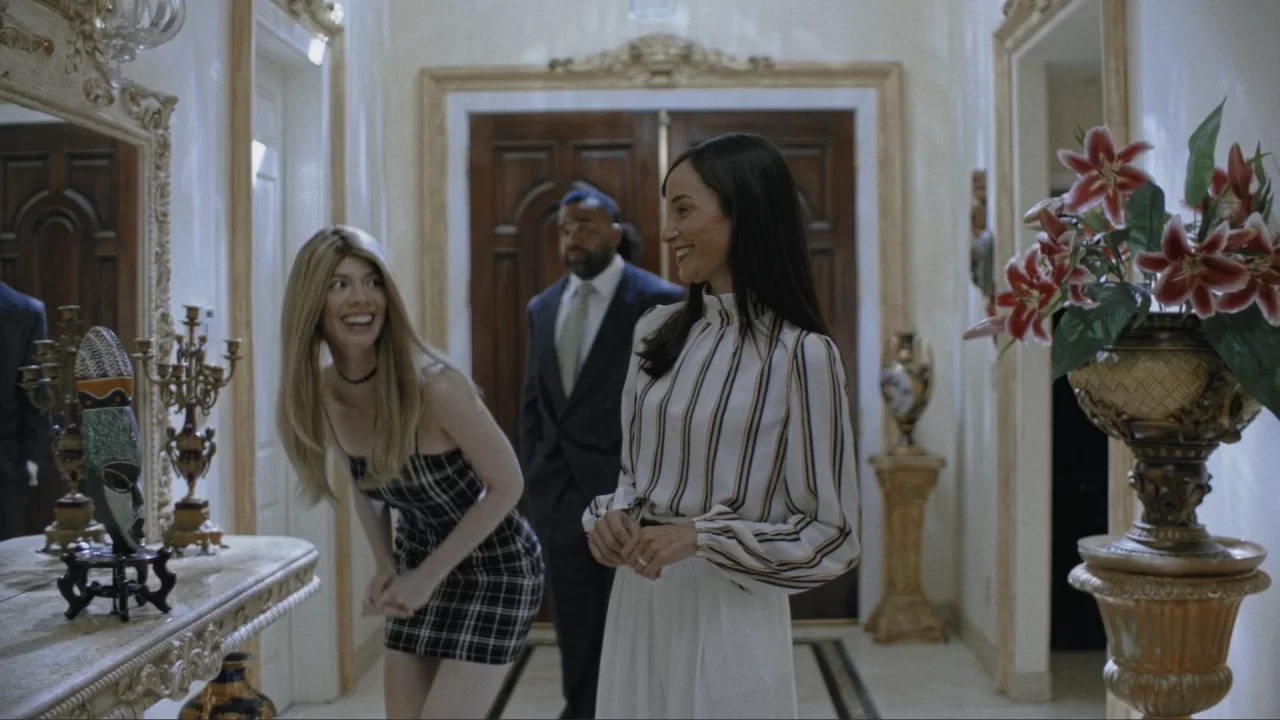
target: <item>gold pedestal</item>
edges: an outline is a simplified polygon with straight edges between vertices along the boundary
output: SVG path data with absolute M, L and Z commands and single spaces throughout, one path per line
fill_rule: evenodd
M 1272 584 L 1269 575 L 1257 569 L 1267 552 L 1256 544 L 1221 537 L 1205 538 L 1218 551 L 1192 556 L 1135 550 L 1123 537 L 1095 536 L 1079 541 L 1080 554 L 1086 561 L 1072 570 L 1068 579 L 1074 588 L 1095 596 L 1108 638 L 1108 661 L 1103 672 L 1107 690 L 1148 719 L 1188 718 L 1216 706 L 1232 687 L 1232 674 L 1227 662 L 1231 636 L 1241 602 L 1245 597 L 1265 591 Z
M 77 493 L 62 497 L 56 502 L 54 512 L 56 520 L 43 531 L 47 542 L 40 552 L 59 554 L 76 542 L 104 543 L 105 527 L 94 520 L 94 507 L 90 498 L 82 494 Z
M 925 501 L 936 485 L 938 472 L 946 464 L 942 458 L 927 454 L 916 446 L 906 445 L 885 456 L 873 456 L 869 462 L 875 470 L 883 493 L 884 563 L 882 598 L 865 624 L 865 630 L 873 634 L 874 642 L 884 644 L 906 642 L 941 642 L 945 640 L 944 631 L 933 607 L 922 591 L 922 555 L 923 509 Z
M 181 554 L 186 547 L 199 547 L 202 553 L 209 553 L 212 548 L 228 547 L 222 544 L 223 530 L 210 520 L 209 503 L 207 499 L 199 498 L 189 498 L 175 502 L 174 521 L 164 532 L 164 547 L 172 549 Z

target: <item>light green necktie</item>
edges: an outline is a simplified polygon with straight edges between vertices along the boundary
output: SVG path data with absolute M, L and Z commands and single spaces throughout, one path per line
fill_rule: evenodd
M 566 397 L 571 393 L 578 373 L 582 342 L 592 288 L 589 283 L 583 282 L 578 285 L 571 299 L 571 304 L 557 343 L 557 351 L 560 367 L 562 383 Z

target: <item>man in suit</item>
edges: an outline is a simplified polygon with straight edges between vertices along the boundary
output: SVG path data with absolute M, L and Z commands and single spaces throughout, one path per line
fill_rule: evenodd
M 633 330 L 639 316 L 653 306 L 674 303 L 683 298 L 683 289 L 624 261 L 617 253 L 622 237 L 616 205 L 608 196 L 589 188 L 578 188 L 565 195 L 559 209 L 560 250 L 568 273 L 528 303 L 527 351 L 520 426 L 520 455 L 533 523 L 544 549 L 552 614 L 560 648 L 565 706 L 562 718 L 593 718 L 602 642 L 613 572 L 592 559 L 580 518 L 593 497 L 616 490 L 621 450 L 619 403 L 630 359 Z
M 21 367 L 35 364 L 33 342 L 46 338 L 46 323 L 44 307 L 40 301 L 22 294 L 0 281 L 0 507 L 0 541 L 25 535 L 26 506 L 30 487 L 34 485 L 38 474 L 38 464 L 46 451 L 45 443 L 47 435 L 46 419 L 30 402 L 25 390 L 19 386 Z

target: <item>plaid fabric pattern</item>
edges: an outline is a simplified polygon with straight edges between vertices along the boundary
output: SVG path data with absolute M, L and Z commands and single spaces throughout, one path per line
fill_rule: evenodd
M 387 618 L 384 644 L 387 648 L 426 657 L 499 665 L 513 662 L 520 654 L 541 604 L 545 570 L 538 540 L 525 519 L 514 509 L 486 539 L 447 576 L 426 604 L 408 619 Z M 368 495 L 400 511 L 395 529 L 394 558 L 398 574 L 417 567 L 455 527 L 465 512 L 480 498 L 485 489 L 459 449 L 442 454 L 414 454 L 404 475 L 397 481 L 361 488 Z M 351 458 L 351 472 L 358 484 L 366 473 L 364 458 Z

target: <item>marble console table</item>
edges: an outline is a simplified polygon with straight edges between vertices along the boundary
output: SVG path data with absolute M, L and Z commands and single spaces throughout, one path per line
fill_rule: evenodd
M 313 575 L 319 554 L 310 542 L 289 537 L 227 536 L 217 555 L 174 557 L 168 567 L 177 574 L 177 584 L 168 598 L 172 611 L 166 615 L 149 605 L 134 610 L 128 623 L 110 614 L 110 599 L 97 599 L 72 621 L 63 616 L 67 605 L 54 584 L 66 567 L 57 557 L 38 553 L 44 536 L 31 536 L 0 542 L 0 718 L 139 718 L 148 707 L 163 699 L 182 699 L 195 686 L 216 676 L 224 656 L 317 591 L 321 581 Z

